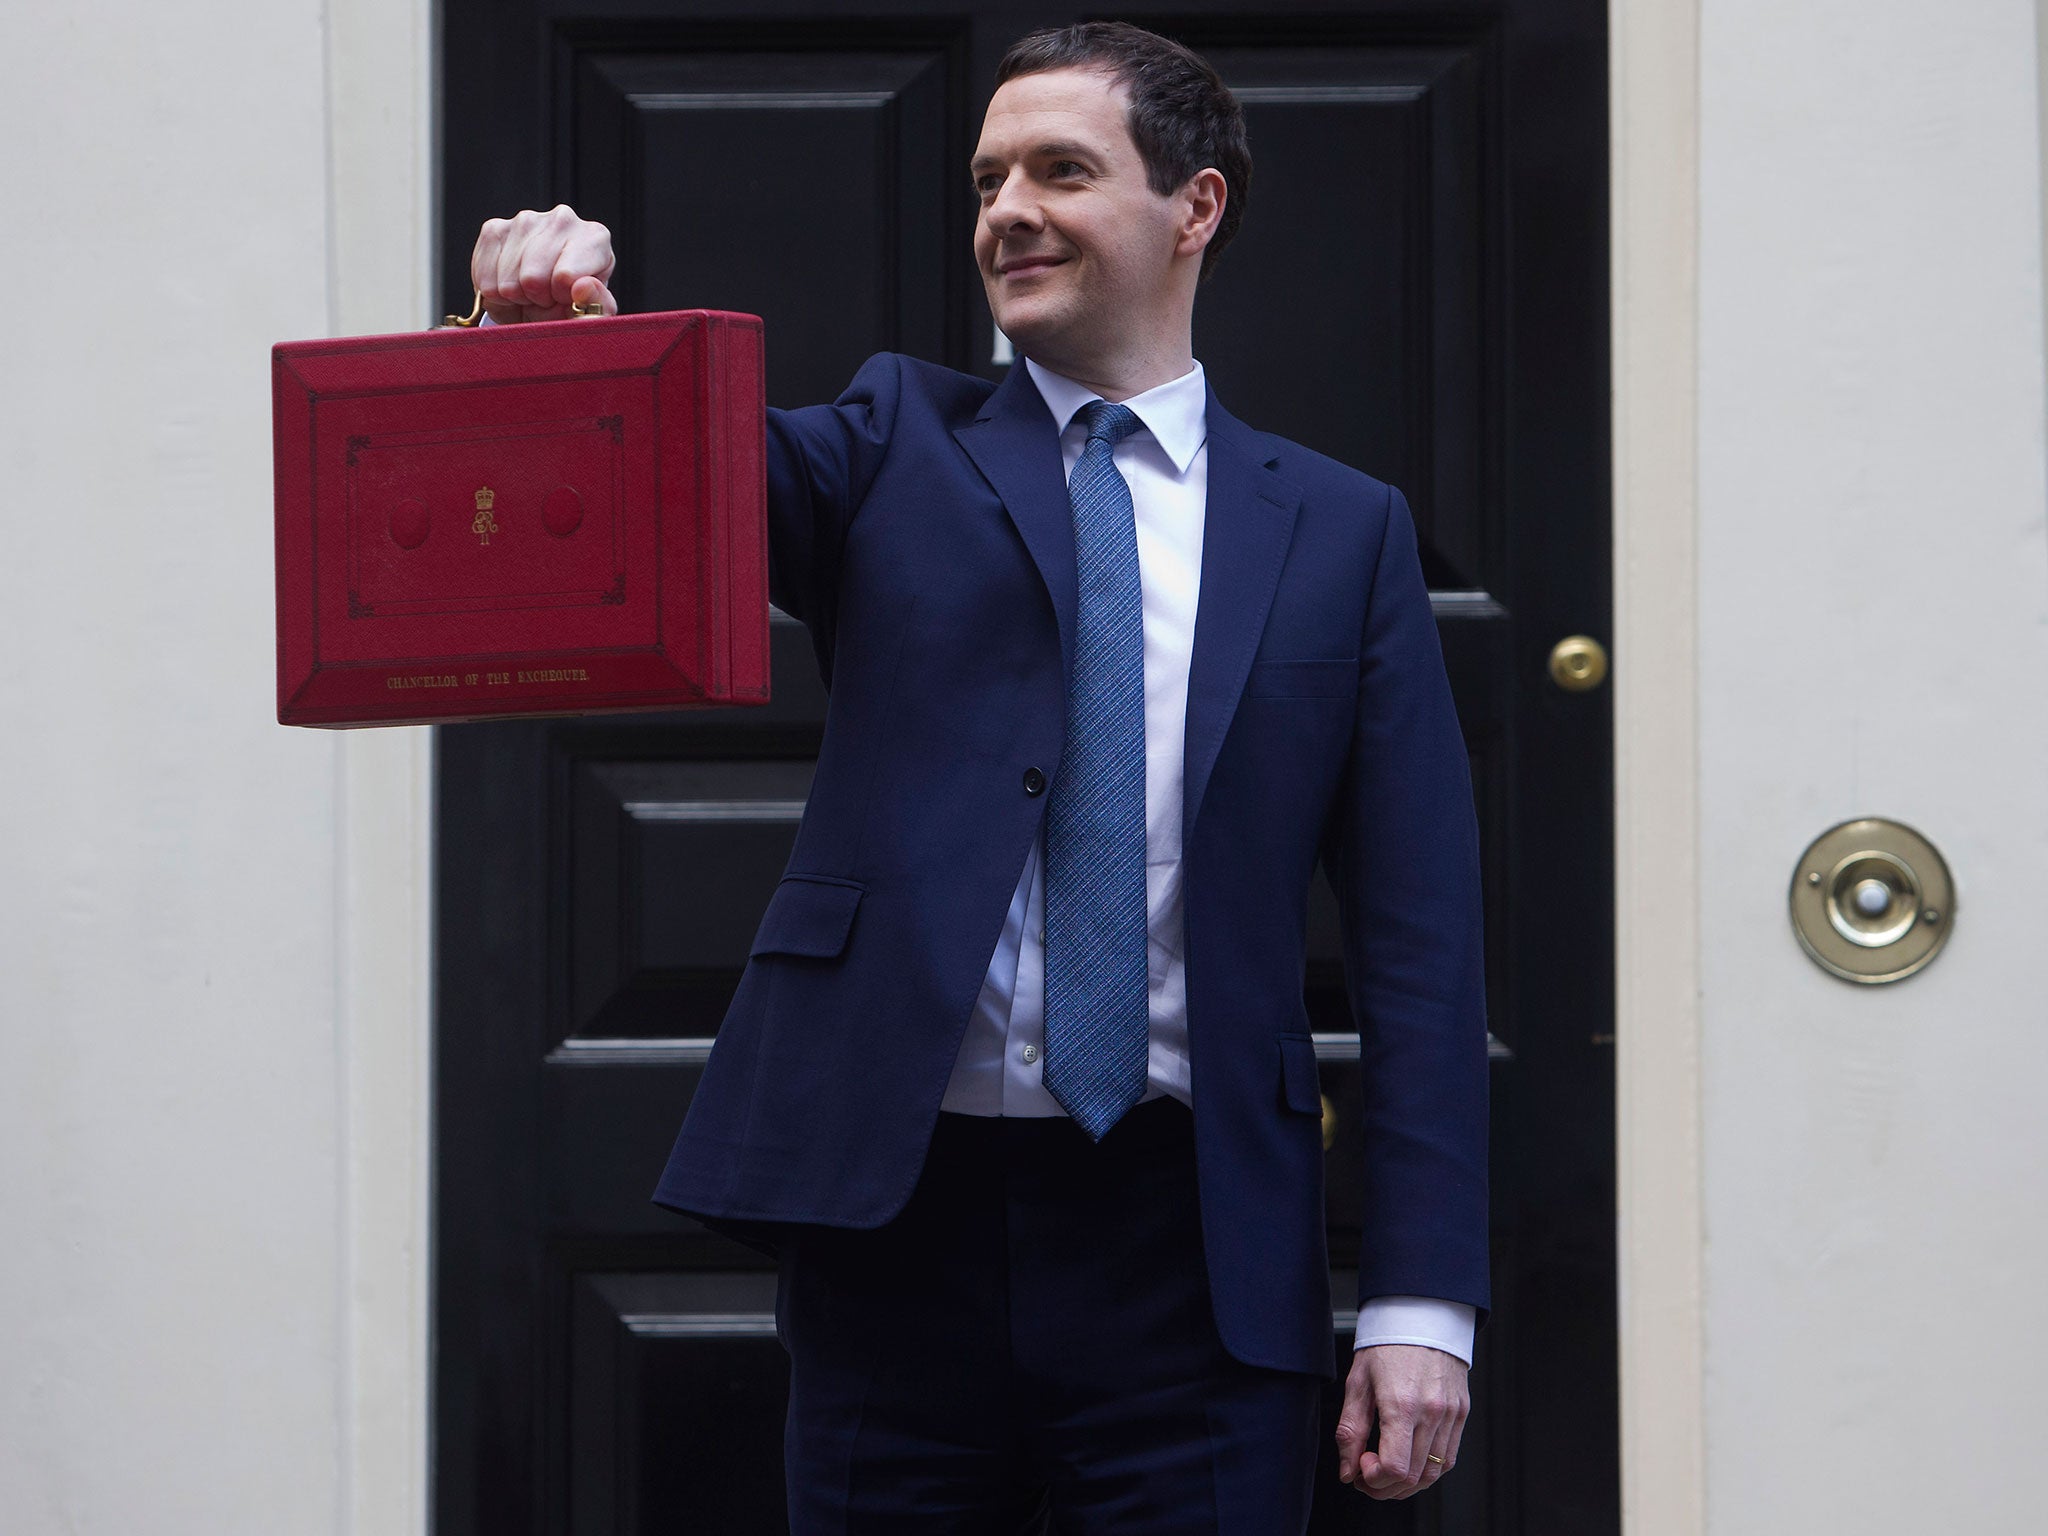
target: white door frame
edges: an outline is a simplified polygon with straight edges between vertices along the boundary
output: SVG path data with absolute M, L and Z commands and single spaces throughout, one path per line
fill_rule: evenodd
M 1609 9 L 1613 505 L 1616 1003 L 1617 1244 L 1623 1530 L 1660 1536 L 1696 1536 L 1705 1530 L 1697 600 L 1698 0 L 1614 0 Z
M 347 1536 L 423 1536 L 428 1528 L 431 1123 L 432 738 L 428 727 L 400 727 L 340 732 L 337 1067 L 342 1078 L 343 1336 L 338 1413 L 344 1508 L 337 1526 Z M 406 331 L 432 324 L 453 296 L 432 293 L 435 166 L 434 66 L 438 15 L 432 0 L 329 0 L 326 10 L 330 330 L 337 336 Z

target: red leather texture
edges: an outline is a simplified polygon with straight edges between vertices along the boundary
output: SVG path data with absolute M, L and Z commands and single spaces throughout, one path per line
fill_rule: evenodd
M 769 685 L 761 320 L 749 314 L 692 310 L 283 344 L 273 348 L 279 722 L 296 725 L 353 726 L 765 703 Z

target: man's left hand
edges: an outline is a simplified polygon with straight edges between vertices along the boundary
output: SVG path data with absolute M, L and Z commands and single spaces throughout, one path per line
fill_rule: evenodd
M 1470 1406 L 1466 1366 L 1459 1358 L 1423 1345 L 1384 1344 L 1357 1348 L 1345 1388 L 1345 1397 L 1336 1432 L 1340 1478 L 1375 1499 L 1402 1499 L 1430 1486 L 1454 1465 Z M 1378 1431 L 1377 1450 L 1365 1449 L 1376 1424 Z

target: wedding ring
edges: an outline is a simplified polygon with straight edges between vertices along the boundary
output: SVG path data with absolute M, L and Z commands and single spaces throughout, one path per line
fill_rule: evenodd
M 1432 1453 L 1429 1453 L 1426 1459 L 1430 1462 L 1436 1463 L 1440 1465 L 1443 1464 L 1443 1458 Z

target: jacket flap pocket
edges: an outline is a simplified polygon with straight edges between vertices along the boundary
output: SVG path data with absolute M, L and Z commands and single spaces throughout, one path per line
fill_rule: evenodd
M 1289 1108 L 1319 1116 L 1323 1113 L 1315 1047 L 1311 1037 L 1304 1034 L 1286 1034 L 1277 1038 L 1281 1055 L 1283 1098 Z
M 1359 664 L 1355 658 L 1332 659 L 1285 659 L 1258 661 L 1250 668 L 1244 692 L 1248 697 L 1351 697 L 1357 689 Z
M 844 949 L 864 887 L 827 877 L 787 876 L 780 882 L 765 911 L 749 954 L 753 956 L 774 953 L 824 958 L 836 956 Z

